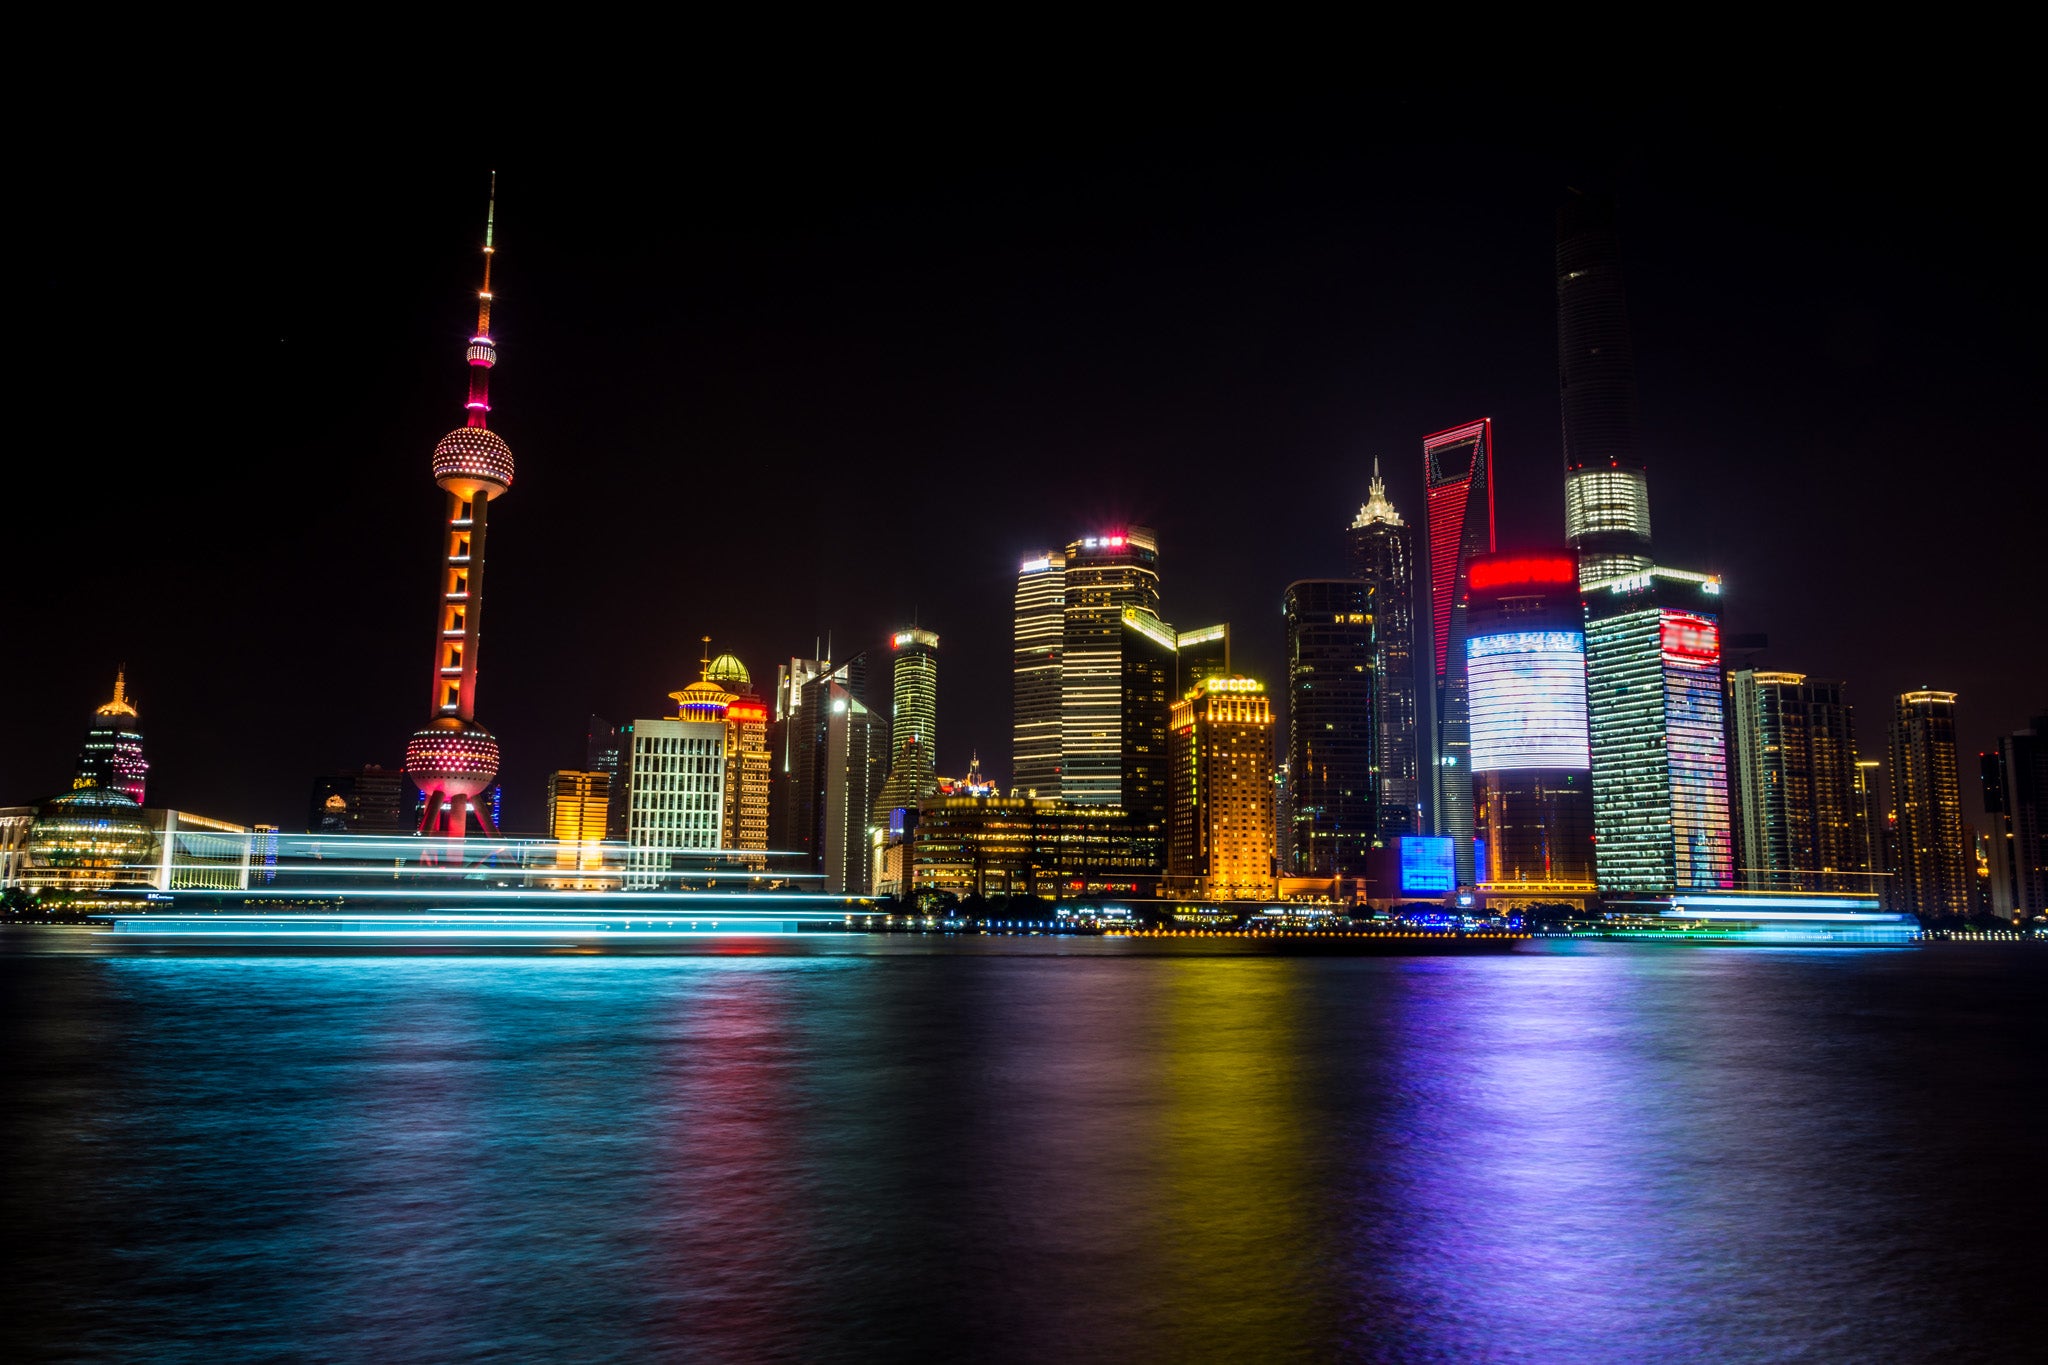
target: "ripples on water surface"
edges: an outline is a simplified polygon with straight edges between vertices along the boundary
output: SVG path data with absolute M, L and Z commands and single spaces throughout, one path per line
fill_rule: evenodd
M 2042 1345 L 2045 956 L 2029 947 L 1950 945 L 1878 953 L 1594 945 L 1475 958 L 1272 957 L 1084 943 L 915 942 L 693 957 L 110 957 L 42 954 L 43 938 L 16 936 L 5 958 L 4 1221 L 14 1260 L 0 1297 L 15 1355 L 134 1359 L 784 1359 L 1601 1361 L 2022 1359 Z

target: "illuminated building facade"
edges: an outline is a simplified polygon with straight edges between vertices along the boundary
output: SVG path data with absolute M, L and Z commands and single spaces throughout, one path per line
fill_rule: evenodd
M 1567 549 L 1476 556 L 1470 561 L 1467 654 L 1478 886 L 1491 907 L 1541 903 L 1583 904 L 1595 890 L 1593 788 L 1587 700 L 1586 646 L 1575 556 Z
M 1980 756 L 1985 810 L 1992 823 L 1990 842 L 1991 910 L 2000 917 L 2022 922 L 2048 913 L 2048 832 L 2044 832 L 2044 805 L 2048 805 L 2048 714 L 2034 717 L 2030 727 L 2000 738 L 1996 749 Z
M 1579 557 L 1581 582 L 1586 584 L 1653 568 L 1646 476 L 1638 448 L 1636 381 L 1612 203 L 1604 199 L 1575 193 L 1557 213 L 1556 274 L 1560 398 L 1566 470 L 1566 538 Z
M 118 670 L 111 701 L 95 709 L 81 753 L 74 787 L 90 786 L 119 793 L 139 807 L 144 804 L 147 768 L 138 713 L 125 690 L 125 669 Z
M 1125 645 L 1149 640 L 1156 646 L 1158 632 L 1164 631 L 1170 656 L 1174 632 L 1159 621 L 1160 598 L 1156 536 L 1147 528 L 1134 527 L 1081 538 L 1068 546 L 1064 555 L 1061 663 L 1061 758 L 1059 794 L 1072 804 L 1119 806 L 1135 811 L 1124 790 L 1126 696 Z M 1135 609 L 1150 628 L 1136 631 L 1126 627 L 1126 612 Z M 1169 665 L 1163 689 L 1170 694 L 1174 676 Z M 1138 738 L 1149 745 L 1150 734 Z
M 144 813 L 152 833 L 152 866 L 147 877 L 148 885 L 158 891 L 187 890 L 235 890 L 249 887 L 253 846 L 252 831 L 246 826 L 176 810 L 153 809 Z
M 1877 871 L 1858 806 L 1858 764 L 1851 707 L 1844 701 L 1844 684 L 1796 673 L 1745 669 L 1730 672 L 1727 681 L 1731 776 L 1735 801 L 1734 831 L 1738 885 L 1751 889 L 1878 894 Z
M 767 742 L 768 708 L 763 698 L 735 694 L 725 711 L 727 765 L 720 846 L 734 850 L 767 851 L 771 792 L 771 756 Z
M 1286 757 L 1288 825 L 1283 875 L 1317 879 L 1364 877 L 1371 847 L 1378 832 L 1374 725 L 1377 677 L 1372 587 L 1361 579 L 1297 580 L 1284 594 L 1288 680 Z
M 1352 574 L 1371 588 L 1374 615 L 1375 727 L 1378 777 L 1376 812 L 1380 833 L 1387 837 L 1420 832 L 1424 822 L 1421 695 L 1418 690 L 1416 635 L 1416 563 L 1411 529 L 1388 500 L 1376 459 L 1368 497 L 1346 533 Z
M 510 488 L 515 467 L 506 442 L 487 428 L 489 377 L 497 356 L 490 330 L 495 178 L 487 220 L 478 324 L 466 350 L 470 371 L 467 423 L 441 439 L 433 454 L 432 472 L 447 497 L 428 723 L 409 739 L 404 767 L 423 796 L 418 833 L 462 838 L 472 817 L 488 832 L 496 833 L 495 822 L 477 797 L 493 784 L 499 764 L 499 747 L 494 736 L 474 719 L 488 507 Z
M 404 772 L 374 764 L 320 776 L 315 781 L 308 812 L 307 832 L 342 834 L 403 834 L 417 821 L 407 817 L 408 783 Z
M 1062 655 L 1065 627 L 1065 556 L 1054 550 L 1022 561 L 1014 598 L 1012 786 L 1022 795 L 1056 800 L 1060 795 L 1062 688 Z
M 1482 420 L 1429 435 L 1424 442 L 1434 680 L 1434 732 L 1430 766 L 1433 801 L 1432 833 L 1452 838 L 1461 884 L 1470 884 L 1474 875 L 1474 830 L 1469 714 L 1465 671 L 1468 597 L 1467 566 L 1473 556 L 1492 552 L 1494 545 L 1491 420 Z
M 34 806 L 0 807 L 0 890 L 20 885 L 28 865 L 28 851 L 35 815 Z
M 707 716 L 708 700 L 685 703 L 683 718 L 648 718 L 634 721 L 628 797 L 628 887 L 657 888 L 667 884 L 678 854 L 717 849 L 720 844 L 724 803 L 725 729 L 722 704 Z
M 577 874 L 544 879 L 543 884 L 558 889 L 602 889 L 610 883 L 594 875 L 604 869 L 604 844 L 609 826 L 611 775 L 604 770 L 557 770 L 548 779 L 548 827 L 555 844 L 555 865 L 560 873 Z
M 1735 883 L 1727 772 L 1719 627 L 1720 581 L 1717 577 L 1661 567 L 1584 586 L 1587 685 L 1595 819 L 1597 880 L 1600 891 L 1666 893 L 1676 890 L 1726 889 Z
M 1889 731 L 1888 781 L 1895 829 L 1888 910 L 1930 917 L 1969 913 L 1968 849 L 1962 816 L 1955 723 L 1956 693 L 1923 689 L 1902 694 L 1895 701 Z
M 889 771 L 876 801 L 874 824 L 887 826 L 891 809 L 915 810 L 919 801 L 937 791 L 936 755 L 936 678 L 939 635 L 927 630 L 912 628 L 896 632 L 891 639 L 893 664 Z
M 1232 676 L 1229 625 L 1225 623 L 1189 630 L 1178 631 L 1176 637 L 1176 679 L 1172 695 L 1183 696 L 1199 682 L 1212 678 Z
M 142 808 L 120 790 L 84 785 L 40 804 L 31 828 L 22 884 L 31 891 L 92 892 L 119 885 L 142 886 L 153 865 L 157 839 Z
M 1866 852 L 1867 869 L 1873 876 L 1873 885 L 1881 902 L 1889 902 L 1889 845 L 1886 823 L 1886 807 L 1882 799 L 1880 783 L 1883 762 L 1875 759 L 1859 759 L 1856 764 L 1852 790 L 1852 816 L 1859 828 L 1861 844 Z
M 1167 873 L 1164 894 L 1209 900 L 1269 899 L 1275 892 L 1272 756 L 1273 719 L 1263 683 L 1244 677 L 1205 679 L 1173 706 L 1171 717 L 1172 784 L 1167 825 Z
M 1096 896 L 1149 896 L 1156 890 L 1164 851 L 1161 825 L 1109 807 L 1079 807 L 1044 799 L 964 794 L 932 798 L 921 803 L 911 847 L 912 878 L 918 893 L 949 894 L 960 899 L 1026 896 L 1054 900 Z

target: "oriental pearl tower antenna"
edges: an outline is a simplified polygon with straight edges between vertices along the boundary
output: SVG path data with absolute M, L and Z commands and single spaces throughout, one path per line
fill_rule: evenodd
M 412 736 L 406 748 L 405 770 L 425 798 L 418 834 L 463 838 L 471 815 L 485 833 L 498 833 L 487 810 L 475 800 L 495 780 L 500 752 L 495 737 L 474 719 L 487 509 L 513 482 L 514 461 L 506 442 L 487 428 L 489 375 L 497 357 L 490 331 L 492 298 L 490 274 L 494 251 L 495 175 L 492 171 L 477 328 L 466 349 L 470 373 L 467 423 L 441 439 L 432 454 L 432 475 L 447 495 L 429 722 Z

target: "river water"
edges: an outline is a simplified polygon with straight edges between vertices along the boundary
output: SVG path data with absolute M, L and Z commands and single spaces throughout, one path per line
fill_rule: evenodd
M 837 939 L 681 956 L 116 956 L 76 950 L 76 933 L 15 930 L 0 945 L 0 1156 L 11 1267 L 0 1283 L 0 1322 L 14 1357 L 152 1360 L 867 1360 L 1904 1361 L 2025 1359 L 2045 1342 L 2048 949 L 1954 943 L 1872 952 L 1576 943 L 1481 957 L 1288 957 L 1196 943 Z

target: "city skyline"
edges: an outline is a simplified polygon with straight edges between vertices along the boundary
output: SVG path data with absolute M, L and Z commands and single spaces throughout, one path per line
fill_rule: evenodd
M 636 459 L 657 485 L 634 502 L 660 505 L 659 436 L 633 428 L 657 414 L 693 446 L 738 430 L 746 408 L 690 382 L 623 418 L 613 400 L 646 365 L 620 361 L 651 334 L 584 299 L 630 264 L 600 257 L 551 201 L 582 181 L 557 164 L 507 177 L 524 238 L 500 289 L 519 304 L 505 408 L 520 432 L 522 487 L 546 486 L 509 506 L 492 550 L 491 722 L 506 744 L 508 824 L 540 828 L 548 772 L 580 765 L 584 716 L 645 716 L 691 676 L 697 638 L 708 631 L 758 673 L 829 632 L 844 655 L 879 644 L 901 620 L 926 619 L 949 638 L 941 769 L 974 751 L 1007 782 L 1014 575 L 1023 556 L 1105 525 L 1157 526 L 1172 622 L 1229 620 L 1240 671 L 1279 678 L 1285 584 L 1346 571 L 1342 533 L 1379 459 L 1394 505 L 1420 517 L 1419 436 L 1484 413 L 1495 420 L 1500 546 L 1555 543 L 1563 524 L 1549 220 L 1567 181 L 1524 165 L 1505 169 L 1502 225 L 1477 242 L 1422 244 L 1330 188 L 1332 166 L 1311 160 L 1266 179 L 1327 203 L 1334 221 L 1371 230 L 1341 254 L 1327 227 L 1283 231 L 1226 194 L 1169 237 L 1174 262 L 1128 286 L 1100 273 L 1162 226 L 1134 212 L 1011 345 L 988 349 L 964 377 L 920 351 L 858 367 L 889 381 L 867 412 L 896 415 L 927 504 L 928 545 L 911 554 L 890 546 L 884 513 L 822 469 L 851 461 L 874 436 L 828 443 L 773 417 L 730 453 L 774 463 L 781 444 L 822 496 L 774 503 L 784 531 L 764 539 L 744 588 L 707 587 L 747 546 L 714 528 L 648 536 L 689 584 L 680 592 L 595 528 L 612 479 Z M 145 495 L 113 508 L 117 527 L 151 548 L 144 564 L 90 567 L 26 609 L 31 633 L 97 595 L 115 602 L 73 664 L 16 671 L 4 686 L 11 710 L 68 717 L 104 698 L 104 678 L 121 660 L 150 718 L 153 773 L 167 803 L 252 822 L 295 823 L 312 774 L 401 761 L 388 737 L 418 725 L 403 703 L 424 622 L 412 618 L 430 509 L 362 519 L 401 496 L 450 403 L 446 345 L 466 328 L 459 289 L 473 260 L 481 168 L 431 181 L 402 170 L 370 190 L 375 201 L 411 205 L 368 255 L 382 269 L 357 308 L 340 306 L 319 355 L 349 369 L 348 392 L 318 424 L 274 438 L 323 469 L 323 505 L 290 531 L 264 526 L 253 541 L 227 533 L 240 506 L 224 488 L 255 462 L 230 439 L 171 487 L 196 520 L 183 540 L 147 528 Z M 1779 344 L 1765 318 L 1733 319 L 1685 271 L 1726 272 L 1764 244 L 1754 218 L 1735 223 L 1729 250 L 1712 257 L 1665 185 L 1620 185 L 1620 227 L 1659 559 L 1725 577 L 1728 631 L 1772 636 L 1757 665 L 1842 678 L 1871 703 L 1919 686 L 1956 691 L 1965 761 L 2037 710 L 2025 684 L 2043 671 L 2038 640 L 1999 633 L 1998 585 L 2020 549 L 1996 528 L 2026 499 L 2011 410 L 1975 401 L 1988 375 L 1938 363 L 1912 400 L 1861 411 L 1832 400 L 1904 359 L 1837 364 L 1835 331 L 1816 336 L 1812 393 L 1792 402 L 1781 379 L 1701 405 L 1732 377 L 1725 352 L 1747 342 L 1761 361 Z M 1147 336 L 1179 317 L 1160 292 L 1219 232 L 1250 223 L 1259 242 L 1302 241 L 1365 328 L 1356 338 L 1248 247 L 1228 256 L 1241 287 L 1287 306 L 1253 334 L 1264 348 L 1314 359 L 1313 383 L 1276 383 L 1273 361 L 1214 342 L 1183 343 L 1134 370 L 1058 332 L 1086 306 L 1155 308 Z M 188 623 L 120 592 L 124 572 L 202 590 L 257 563 L 314 590 L 317 618 L 304 626 L 298 706 L 305 732 L 277 745 L 237 747 L 238 703 L 216 681 L 254 640 L 196 643 Z M 1949 426 L 1944 402 L 1979 422 L 2001 488 L 1975 556 L 1985 586 L 1906 636 L 1886 632 L 1901 593 L 1927 604 L 1932 588 L 1871 566 L 1865 591 L 1800 590 L 1888 529 L 1876 516 L 1953 517 L 1965 503 L 1945 481 L 1934 433 Z M 724 284 L 703 256 L 683 269 L 699 299 L 672 319 L 695 351 L 724 340 L 723 373 L 747 371 L 732 314 L 761 276 Z M 21 800 L 61 787 L 75 744 L 68 724 L 9 732 L 0 769 Z M 1015 436 L 985 418 L 1032 366 L 1047 367 L 1051 414 Z M 1405 246 L 1419 278 L 1382 303 L 1359 293 L 1373 247 Z M 1795 314 L 1826 292 L 1824 268 L 1804 292 L 1784 287 L 1824 253 L 1796 232 L 1769 282 Z M 1065 240 L 1060 222 L 1038 221 L 957 249 L 982 253 Z M 558 566 L 563 551 L 614 569 L 635 590 L 592 593 Z M 1509 301 L 1467 321 L 1412 310 L 1506 285 Z M 1250 409 L 1209 438 L 1192 428 L 1219 410 L 1200 390 L 1220 379 Z M 1241 450 L 1283 476 L 1203 494 Z M 252 243 L 231 289 L 284 288 L 264 274 L 280 244 Z M 797 246 L 827 258 L 871 230 L 838 219 Z M 823 351 L 809 349 L 780 386 L 815 407 Z M 757 339 L 756 387 L 790 354 L 781 341 Z M 911 388 L 958 409 L 951 421 L 916 420 Z M 368 315 L 403 288 L 398 327 L 375 336 Z M 235 329 L 199 326 L 199 350 L 254 343 Z M 1872 704 L 1857 715 L 1860 752 L 1884 751 Z M 303 364 L 290 332 L 253 369 Z M 913 290 L 917 306 L 971 322 L 981 314 Z M 2005 322 L 1989 302 L 1949 300 L 1963 320 Z M 1979 359 L 1998 327 L 1949 328 Z M 793 328 L 800 351 L 834 334 L 828 319 Z M 1704 315 L 1721 355 L 1677 338 Z M 260 618 L 277 607 L 257 582 L 245 610 Z M 1389 370 L 1384 351 L 1407 340 L 1419 354 Z M 31 525 L 19 533 L 32 555 L 55 531 Z M 1921 462 L 1904 449 L 1916 428 L 1936 452 Z M 1215 479 L 1173 479 L 1178 457 Z M 1965 782 L 1965 813 L 1977 823 L 1979 794 Z M 918 279 L 900 256 L 882 275 Z

